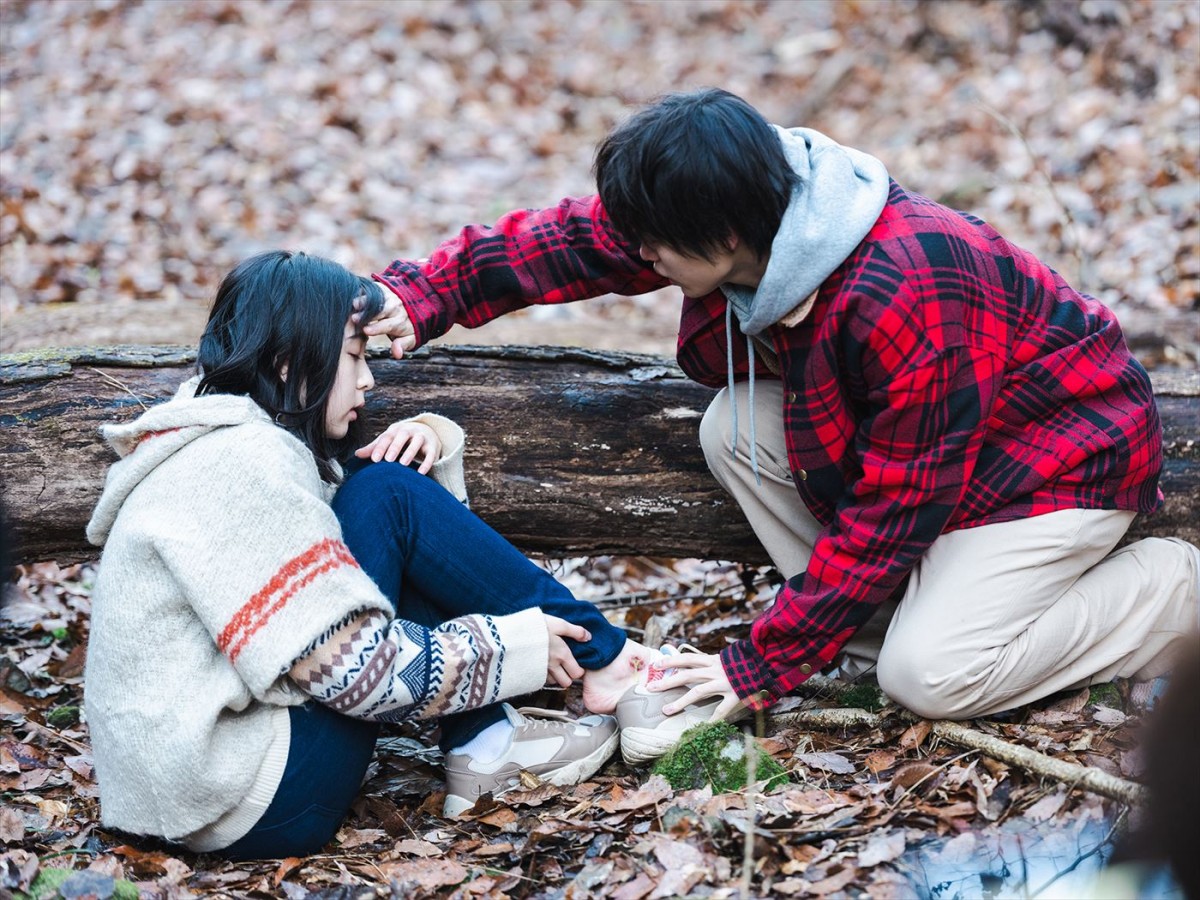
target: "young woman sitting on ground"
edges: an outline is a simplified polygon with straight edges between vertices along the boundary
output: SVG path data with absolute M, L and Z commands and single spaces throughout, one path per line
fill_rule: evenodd
M 523 769 L 555 784 L 574 784 L 595 772 L 617 748 L 617 728 L 612 716 L 567 717 L 514 709 L 503 701 L 554 683 L 565 686 L 589 671 L 593 689 L 624 679 L 642 648 L 521 554 L 468 509 L 462 469 L 464 432 L 447 418 L 428 413 L 392 425 L 367 444 L 360 439 L 365 394 L 373 388 L 361 327 L 384 307 L 380 287 L 327 260 L 299 253 L 271 252 L 246 260 L 223 279 L 198 351 L 198 375 L 135 420 L 103 429 L 117 455 L 87 533 L 104 550 L 95 586 L 85 691 L 104 825 L 239 859 L 314 853 L 334 837 L 364 779 L 380 722 L 437 717 L 446 754 L 447 814 L 459 814 L 484 793 L 511 790 Z

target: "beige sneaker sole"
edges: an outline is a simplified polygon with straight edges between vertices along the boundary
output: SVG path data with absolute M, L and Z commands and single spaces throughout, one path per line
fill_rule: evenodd
M 683 734 L 688 730 L 699 725 L 709 723 L 714 706 L 710 704 L 705 708 L 698 710 L 699 714 L 689 714 L 688 710 L 682 711 L 675 716 L 688 716 L 679 726 L 672 722 L 668 727 L 638 727 L 634 726 L 622 728 L 620 734 L 622 757 L 628 765 L 640 765 L 659 759 L 677 746 Z M 735 722 L 745 717 L 748 712 L 744 709 L 738 709 L 724 721 Z
M 588 778 L 601 768 L 615 752 L 621 740 L 620 732 L 616 732 L 591 754 L 551 772 L 538 776 L 542 782 L 562 787 L 578 784 Z M 447 794 L 443 808 L 444 815 L 448 817 L 457 817 L 472 807 L 478 798 L 473 799 L 453 794 Z M 506 794 L 519 788 L 519 784 L 493 796 L 498 799 Z

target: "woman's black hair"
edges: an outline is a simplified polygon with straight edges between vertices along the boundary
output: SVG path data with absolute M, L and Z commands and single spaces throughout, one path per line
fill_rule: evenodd
M 797 179 L 785 156 L 779 138 L 759 112 L 743 100 L 725 90 L 711 89 L 669 94 L 631 117 L 607 136 L 597 149 L 594 171 L 601 200 L 615 226 L 628 240 L 661 244 L 687 255 L 711 260 L 732 234 L 753 249 L 760 259 L 768 255 Z
M 330 482 L 335 476 L 334 462 L 360 443 L 362 425 L 356 421 L 344 439 L 332 440 L 325 433 L 325 407 L 335 380 L 344 340 L 344 330 L 357 298 L 361 298 L 361 322 L 369 321 L 383 309 L 384 297 L 380 285 L 329 260 L 297 252 L 269 251 L 243 261 L 222 279 L 199 346 L 198 363 L 202 377 L 196 394 L 233 394 L 251 397 L 278 424 L 301 440 L 315 455 L 322 478 Z M 280 377 L 283 365 L 287 367 L 287 378 Z

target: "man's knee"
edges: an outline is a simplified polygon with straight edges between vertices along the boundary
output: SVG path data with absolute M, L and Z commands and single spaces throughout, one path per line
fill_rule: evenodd
M 730 409 L 727 389 L 722 389 L 710 403 L 702 418 L 699 429 L 700 443 L 710 469 L 715 473 L 723 468 L 727 468 L 732 461 L 730 451 L 732 436 Z
M 925 646 L 900 647 L 888 641 L 879 655 L 876 672 L 880 688 L 893 702 L 926 719 L 956 719 L 969 718 L 981 700 L 968 684 L 973 680 L 961 667 L 954 670 L 938 664 L 938 655 Z

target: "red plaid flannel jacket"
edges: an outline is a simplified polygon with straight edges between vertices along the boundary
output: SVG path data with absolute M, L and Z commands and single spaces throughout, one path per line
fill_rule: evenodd
M 925 550 L 944 531 L 1024 518 L 1068 508 L 1153 510 L 1160 504 L 1161 428 L 1147 373 L 1131 356 L 1113 312 L 1070 287 L 1057 273 L 979 220 L 904 190 L 893 182 L 888 203 L 870 234 L 821 287 L 810 315 L 794 327 L 773 326 L 765 333 L 780 358 L 789 463 L 798 493 L 823 528 L 807 570 L 791 577 L 745 639 L 722 651 L 723 666 L 738 695 L 756 709 L 770 704 L 826 665 L 882 601 L 898 593 Z M 615 232 L 598 198 L 566 199 L 554 208 L 513 212 L 492 227 L 472 226 L 438 247 L 428 261 L 396 261 L 376 278 L 400 296 L 422 343 L 458 324 L 473 327 L 526 305 L 574 301 L 606 293 L 639 294 L 668 284 L 639 258 L 636 247 Z M 683 301 L 677 361 L 691 378 L 717 388 L 726 382 L 725 298 L 719 292 Z M 747 375 L 745 336 L 732 335 L 736 372 Z

